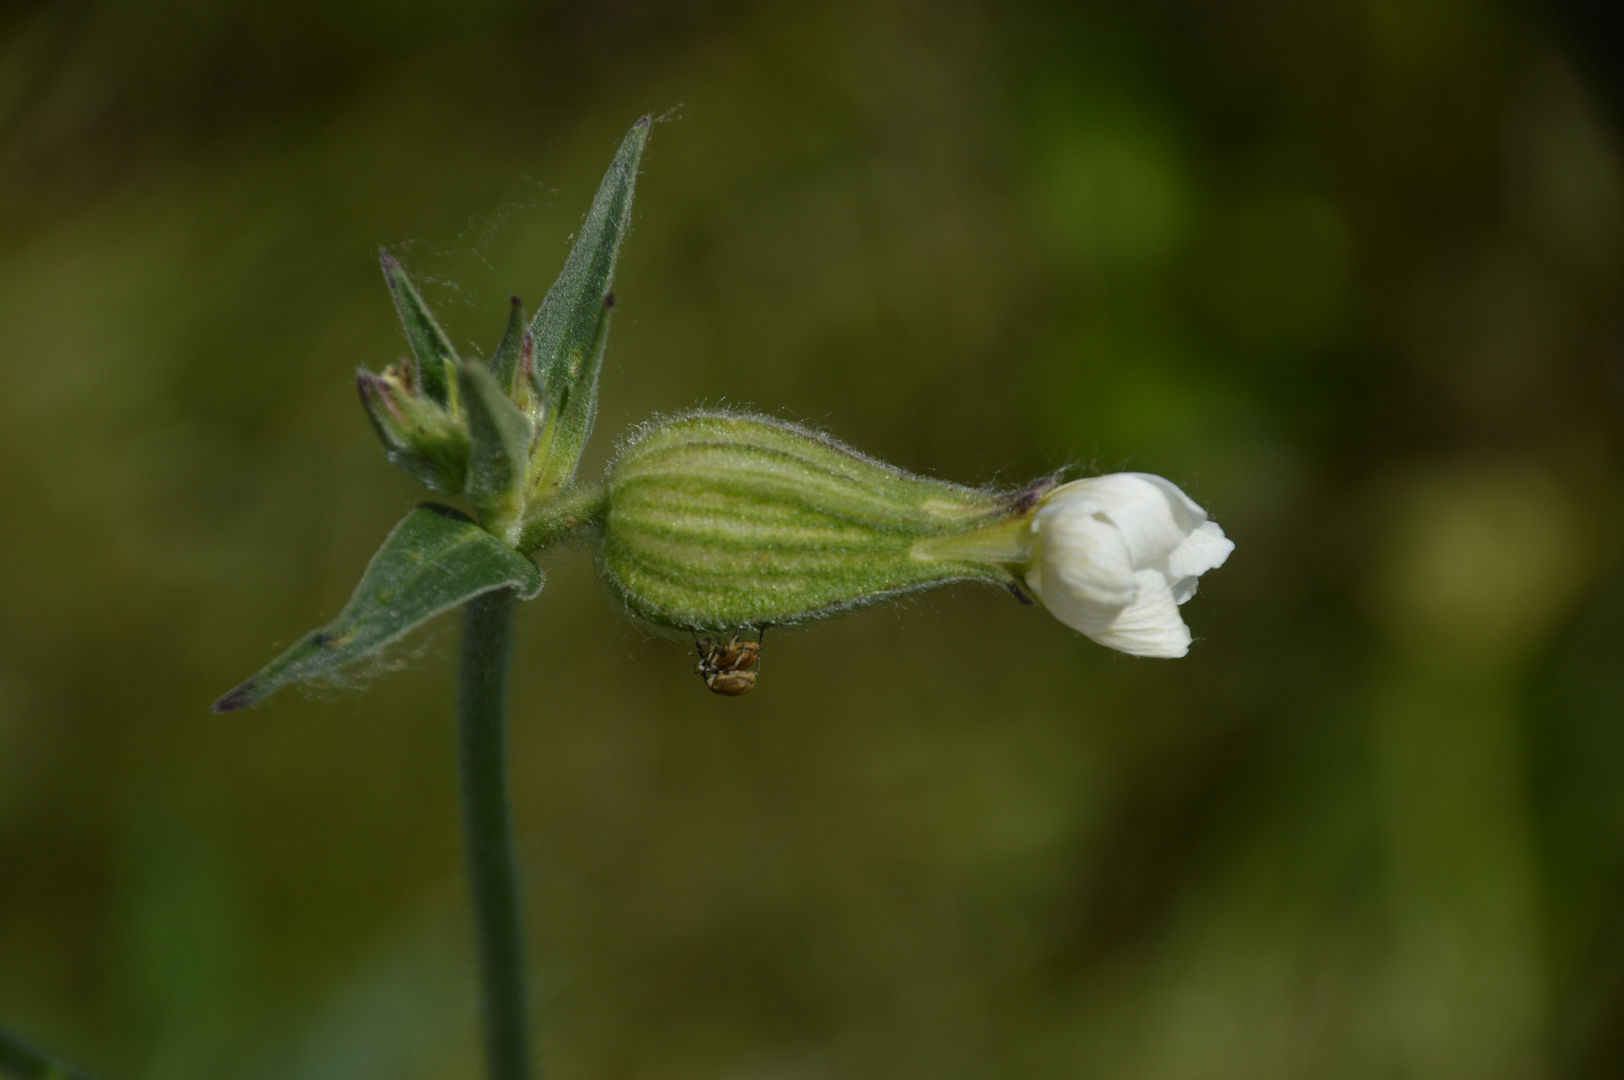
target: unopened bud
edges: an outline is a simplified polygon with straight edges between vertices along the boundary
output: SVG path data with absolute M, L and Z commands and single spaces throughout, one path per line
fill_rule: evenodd
M 414 392 L 409 380 L 412 372 L 403 365 L 389 368 L 381 375 L 363 369 L 357 372 L 357 385 L 361 401 L 392 463 L 434 490 L 450 494 L 463 492 L 469 446 L 466 428 L 446 409 Z

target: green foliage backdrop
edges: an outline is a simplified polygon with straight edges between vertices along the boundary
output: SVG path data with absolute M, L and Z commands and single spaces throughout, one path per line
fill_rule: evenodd
M 738 701 L 708 695 L 678 648 L 627 625 L 601 594 L 584 551 L 551 560 L 546 591 L 520 611 L 512 761 L 546 1058 L 557 1078 L 1108 1077 L 1133 1080 L 1606 1077 L 1624 1068 L 1624 571 L 1619 540 L 1624 490 L 1624 177 L 1616 126 L 1584 74 L 1528 9 L 1473 0 L 1164 0 L 1143 4 L 866 0 L 579 4 L 85 0 L 0 8 L 0 1019 L 116 1079 L 475 1077 L 471 947 L 458 862 L 449 619 L 346 689 L 214 717 L 209 702 L 342 605 L 371 552 L 419 493 L 384 461 L 351 384 L 406 351 L 373 252 L 382 242 L 409 267 L 461 349 L 494 345 L 512 292 L 538 302 L 620 136 L 643 111 L 659 113 L 622 262 L 590 473 L 626 425 L 702 403 L 747 406 L 814 425 L 900 466 L 970 483 L 1019 482 L 1069 462 L 1166 474 L 1208 507 L 1239 548 L 1187 609 L 1198 643 L 1176 663 L 1117 657 L 998 592 L 962 589 L 768 638 L 758 689 Z

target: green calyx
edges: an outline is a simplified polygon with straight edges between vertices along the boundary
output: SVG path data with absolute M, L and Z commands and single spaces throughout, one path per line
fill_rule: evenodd
M 506 330 L 488 361 L 462 360 L 399 262 L 386 252 L 380 259 L 412 355 L 378 374 L 363 370 L 357 376 L 361 400 L 391 461 L 435 491 L 467 498 L 477 510 L 480 524 L 510 547 L 531 552 L 525 537 L 552 538 L 559 522 L 570 519 L 559 505 L 581 502 L 572 487 L 578 462 L 595 415 L 597 383 L 613 306 L 610 289 L 619 249 L 628 227 L 636 177 L 651 122 L 644 117 L 625 138 L 601 184 L 563 270 L 527 326 L 515 297 Z
M 669 628 L 720 631 L 798 622 L 949 583 L 973 581 L 1018 589 L 1015 570 L 1029 559 L 1029 516 L 1046 481 L 1024 492 L 987 491 L 911 474 L 871 459 L 823 435 L 781 421 L 722 413 L 697 413 L 647 428 L 622 449 L 608 476 L 600 565 L 608 585 L 631 613 Z

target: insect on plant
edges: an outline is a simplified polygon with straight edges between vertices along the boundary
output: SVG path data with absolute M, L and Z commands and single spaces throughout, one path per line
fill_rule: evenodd
M 694 669 L 713 693 L 726 696 L 741 696 L 754 688 L 759 673 L 748 669 L 758 664 L 761 647 L 760 638 L 755 642 L 741 642 L 736 635 L 724 644 L 719 639 L 701 638 L 695 635 L 695 644 L 699 660 Z

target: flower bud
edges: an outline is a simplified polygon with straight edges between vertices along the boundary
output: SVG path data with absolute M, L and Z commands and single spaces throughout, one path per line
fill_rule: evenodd
M 412 363 L 407 361 L 386 369 L 380 376 L 364 369 L 357 372 L 357 388 L 364 408 L 383 444 L 389 461 L 431 488 L 451 495 L 463 492 L 469 449 L 467 427 L 450 412 L 418 392 Z
M 1194 595 L 1200 574 L 1222 565 L 1235 546 L 1206 512 L 1171 482 L 1148 473 L 1120 473 L 1080 480 L 1057 487 L 1043 499 L 1031 521 L 1032 553 L 1024 580 L 1058 619 L 1099 643 L 1133 655 L 1172 658 L 1187 654 L 1192 638 L 1177 609 Z
M 781 421 L 720 413 L 699 413 L 646 428 L 622 450 L 609 472 L 600 567 L 610 588 L 632 613 L 668 627 L 718 631 L 795 622 L 956 581 L 981 581 L 1012 588 L 1018 582 L 1011 567 L 1025 561 L 1034 494 L 985 491 L 913 475 L 873 460 L 827 437 Z

